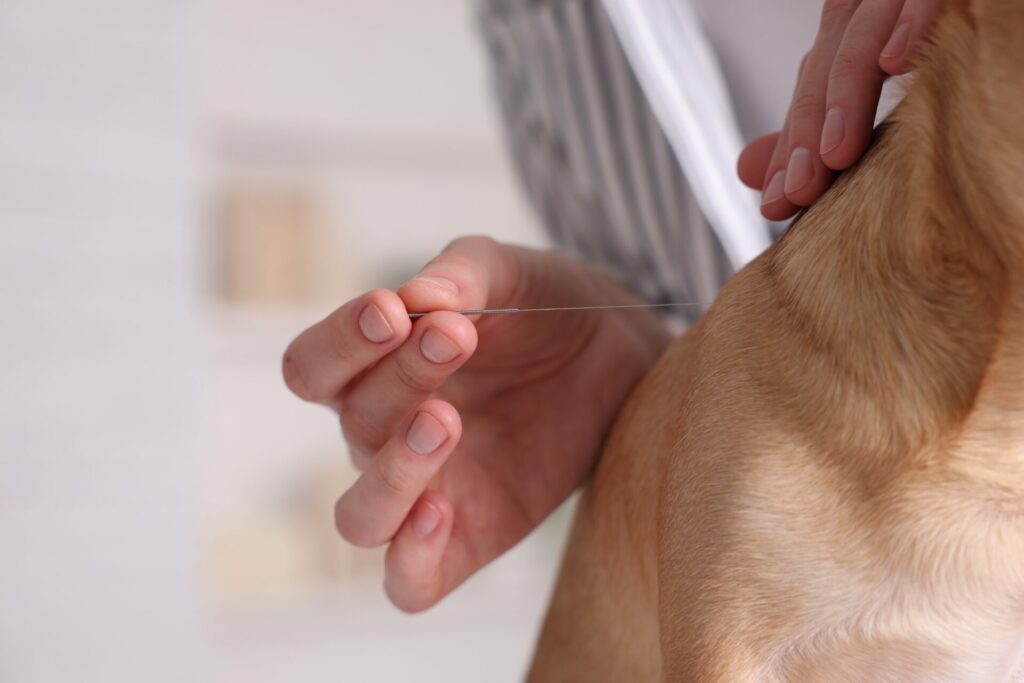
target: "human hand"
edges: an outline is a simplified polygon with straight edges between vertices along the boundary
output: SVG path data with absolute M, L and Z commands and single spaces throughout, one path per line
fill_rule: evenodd
M 924 37 L 944 7 L 944 0 L 826 0 L 816 41 L 801 66 L 796 90 L 782 131 L 753 140 L 741 153 L 738 165 L 739 176 L 747 186 L 763 191 L 761 212 L 769 220 L 784 220 L 805 206 L 809 206 L 830 187 L 838 171 L 853 166 L 869 145 L 883 81 L 888 76 L 909 72 L 916 45 Z
M 560 254 L 502 245 L 487 238 L 464 238 L 454 242 L 397 292 L 374 290 L 347 303 L 295 339 L 284 355 L 283 370 L 287 386 L 302 399 L 326 404 L 339 412 L 342 428 L 361 476 L 336 504 L 336 525 L 343 538 L 364 548 L 389 543 L 385 563 L 385 592 L 404 611 L 419 611 L 434 604 L 466 578 L 523 538 L 578 487 L 594 465 L 604 437 L 625 395 L 660 355 L 670 336 L 661 320 L 648 310 L 498 315 L 467 317 L 452 311 L 485 308 L 637 303 L 636 297 L 603 271 Z M 435 311 L 413 322 L 407 311 Z

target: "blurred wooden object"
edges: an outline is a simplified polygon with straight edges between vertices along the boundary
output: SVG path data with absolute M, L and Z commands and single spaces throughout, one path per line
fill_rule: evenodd
M 351 289 L 352 269 L 345 266 L 343 249 L 335 243 L 322 203 L 312 189 L 298 185 L 262 181 L 236 184 L 222 190 L 218 228 L 217 271 L 218 295 L 230 304 L 301 304 L 322 300 L 338 300 Z
M 210 531 L 204 556 L 209 594 L 218 604 L 264 603 L 305 594 L 341 594 L 364 589 L 367 581 L 376 583 L 383 565 L 385 548 L 360 549 L 344 542 L 335 531 L 332 512 L 338 494 L 353 484 L 359 473 L 333 449 L 315 458 L 319 465 L 313 467 L 296 479 L 282 479 L 283 494 L 276 505 L 266 505 L 245 518 L 218 525 Z

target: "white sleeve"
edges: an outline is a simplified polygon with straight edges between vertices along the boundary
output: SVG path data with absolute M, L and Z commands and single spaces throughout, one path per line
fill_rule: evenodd
M 727 88 L 714 54 L 692 5 L 688 0 L 602 0 L 631 65 L 653 111 L 672 146 L 701 208 L 713 227 L 734 268 L 738 269 L 762 252 L 771 242 L 768 224 L 760 216 L 756 194 L 742 185 L 735 174 L 735 162 L 741 149 L 741 137 Z

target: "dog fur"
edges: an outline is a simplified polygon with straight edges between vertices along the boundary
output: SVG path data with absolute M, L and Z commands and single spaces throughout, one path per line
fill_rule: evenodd
M 623 407 L 596 472 L 583 495 L 530 675 L 531 681 L 874 682 L 1024 681 L 1024 219 L 1024 3 L 1020 0 L 952 0 L 918 61 L 916 81 L 866 157 L 768 251 L 730 280 L 712 309 L 668 351 Z

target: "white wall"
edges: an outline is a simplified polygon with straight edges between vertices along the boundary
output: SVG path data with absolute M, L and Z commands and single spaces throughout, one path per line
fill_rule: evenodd
M 369 283 L 378 283 L 395 263 L 419 264 L 459 234 L 482 232 L 510 241 L 542 246 L 546 242 L 513 177 L 497 121 L 482 45 L 475 31 L 472 0 L 209 0 L 196 6 L 193 57 L 196 89 L 204 141 L 210 148 L 215 170 L 225 174 L 267 171 L 316 186 L 328 206 L 339 241 L 358 254 Z
M 488 139 L 496 128 L 491 118 L 482 62 L 465 0 L 377 0 L 212 0 L 196 5 L 197 57 L 203 66 L 197 80 L 205 116 L 214 122 L 284 126 L 319 131 L 349 131 L 362 135 L 392 134 L 407 137 Z
M 0 681 L 187 681 L 195 672 L 195 607 L 191 496 L 193 472 L 190 359 L 193 330 L 190 293 L 193 284 L 188 119 L 183 96 L 183 5 L 155 0 L 94 0 L 90 2 L 5 0 L 0 10 L 0 377 Z

